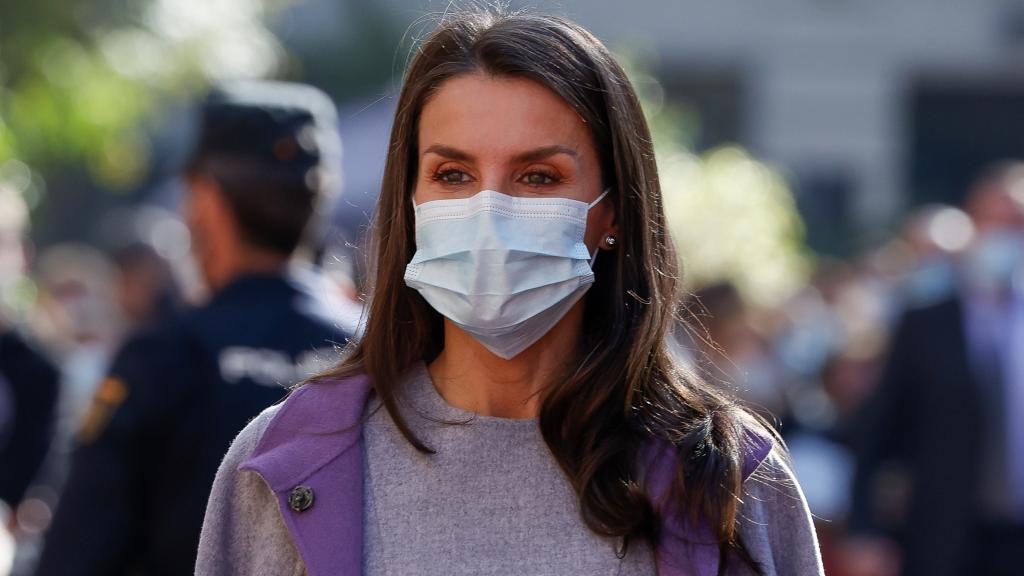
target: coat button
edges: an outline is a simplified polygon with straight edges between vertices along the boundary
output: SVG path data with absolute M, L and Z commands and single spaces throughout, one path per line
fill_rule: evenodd
M 299 485 L 292 489 L 289 495 L 288 502 L 291 509 L 296 512 L 302 512 L 310 508 L 314 502 L 314 494 L 312 489 L 306 486 Z

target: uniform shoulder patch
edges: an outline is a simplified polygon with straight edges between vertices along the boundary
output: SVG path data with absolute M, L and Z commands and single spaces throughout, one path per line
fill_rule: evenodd
M 129 391 L 127 386 L 123 380 L 114 376 L 107 376 L 102 382 L 94 395 L 89 408 L 76 434 L 77 440 L 84 444 L 89 444 L 95 441 L 102 433 L 116 410 L 126 399 Z

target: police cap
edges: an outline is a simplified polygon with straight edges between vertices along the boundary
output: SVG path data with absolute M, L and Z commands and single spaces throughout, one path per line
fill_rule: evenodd
M 199 139 L 188 169 L 201 170 L 209 163 L 226 164 L 257 176 L 278 176 L 307 179 L 313 192 L 323 188 L 326 180 L 336 175 L 340 151 L 336 109 L 328 96 L 314 87 L 302 84 L 268 81 L 245 81 L 223 84 L 212 90 L 203 105 Z

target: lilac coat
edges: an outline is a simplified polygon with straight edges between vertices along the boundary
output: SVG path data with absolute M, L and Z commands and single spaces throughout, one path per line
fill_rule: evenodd
M 239 470 L 251 470 L 260 475 L 275 494 L 283 520 L 310 576 L 357 575 L 361 571 L 363 528 L 363 476 L 361 419 L 371 388 L 368 377 L 358 376 L 341 381 L 307 384 L 292 393 L 270 423 L 251 456 L 239 466 Z M 654 550 L 659 576 L 713 576 L 718 573 L 720 553 L 713 534 L 705 522 L 691 528 L 680 519 L 666 515 L 662 539 Z M 652 494 L 665 495 L 675 469 L 674 455 L 665 448 L 651 451 L 651 471 L 647 485 Z M 772 449 L 772 440 L 750 431 L 748 435 L 749 445 L 745 451 L 744 478 L 748 477 Z M 293 510 L 288 499 L 297 486 L 309 487 L 315 496 L 314 504 L 302 511 Z

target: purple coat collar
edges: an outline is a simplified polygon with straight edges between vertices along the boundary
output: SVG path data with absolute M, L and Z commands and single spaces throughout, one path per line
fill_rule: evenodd
M 261 475 L 277 496 L 282 516 L 310 576 L 358 575 L 362 569 L 363 469 L 361 442 L 361 417 L 371 389 L 368 377 L 361 375 L 340 381 L 306 384 L 293 392 L 274 417 L 250 458 L 239 466 L 239 470 L 251 470 Z M 666 514 L 662 540 L 656 548 L 656 562 L 659 576 L 715 576 L 719 566 L 719 550 L 712 532 L 703 521 L 696 526 Z M 652 494 L 666 495 L 675 467 L 674 454 L 664 446 L 651 451 L 652 471 L 648 484 Z M 744 464 L 744 478 L 748 477 L 770 451 L 773 441 L 748 430 L 749 445 Z M 294 490 L 300 486 L 309 488 L 315 499 L 310 503 L 289 502 Z

